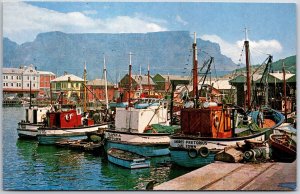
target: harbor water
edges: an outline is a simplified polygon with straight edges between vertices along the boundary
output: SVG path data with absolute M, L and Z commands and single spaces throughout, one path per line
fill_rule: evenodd
M 154 180 L 160 183 L 170 180 L 189 172 L 189 170 L 175 167 L 167 163 L 171 160 L 169 156 L 161 157 L 151 158 L 151 168 L 129 170 L 109 163 L 105 157 L 97 156 L 88 153 L 75 151 L 64 148 L 60 148 L 53 146 L 38 145 L 37 140 L 26 140 L 18 139 L 17 130 L 17 123 L 25 117 L 25 109 L 22 107 L 4 107 L 2 110 L 3 118 L 2 122 L 3 170 L 3 189 L 6 190 L 114 190 L 118 191 L 123 190 L 144 190 L 148 182 Z

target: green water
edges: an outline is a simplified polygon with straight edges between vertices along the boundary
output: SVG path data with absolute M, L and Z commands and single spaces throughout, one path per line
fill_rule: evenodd
M 145 190 L 145 187 L 150 180 L 155 180 L 159 183 L 165 182 L 188 172 L 188 170 L 175 167 L 171 165 L 162 165 L 160 164 L 170 161 L 170 157 L 163 157 L 151 158 L 151 168 L 129 170 L 109 163 L 105 157 L 96 156 L 89 153 L 79 152 L 53 146 L 38 145 L 38 142 L 34 140 L 19 140 L 16 129 L 18 120 L 24 119 L 25 113 L 24 108 L 16 107 L 7 107 L 3 109 L 2 135 L 3 151 L 3 189 L 6 190 L 118 190 Z

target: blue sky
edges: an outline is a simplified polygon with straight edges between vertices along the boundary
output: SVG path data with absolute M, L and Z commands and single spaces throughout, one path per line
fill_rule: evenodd
M 82 2 L 20 2 L 18 3 L 4 3 L 3 27 L 4 35 L 14 41 L 20 44 L 28 41 L 32 41 L 38 33 L 42 32 L 58 30 L 68 33 L 88 33 L 92 32 L 105 33 L 136 32 L 140 33 L 171 30 L 186 30 L 191 32 L 197 32 L 197 36 L 203 39 L 212 41 L 220 44 L 222 53 L 232 58 L 234 62 L 238 61 L 244 34 L 243 30 L 245 26 L 249 29 L 248 35 L 254 51 L 252 56 L 260 58 L 259 61 L 265 60 L 264 53 L 268 53 L 273 54 L 275 60 L 296 54 L 296 5 L 291 3 L 221 3 L 185 2 L 125 2 L 121 3 L 99 2 L 92 2 L 88 3 Z

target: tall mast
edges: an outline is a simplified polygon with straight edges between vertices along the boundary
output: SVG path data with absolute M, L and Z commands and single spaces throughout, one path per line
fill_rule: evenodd
M 132 82 L 131 84 L 132 79 L 131 81 L 132 74 L 131 76 L 132 67 L 131 60 L 132 53 L 130 51 L 129 56 L 129 91 L 128 89 L 129 93 L 128 102 L 128 107 L 131 107 L 131 88 Z
M 244 43 L 245 47 L 246 66 L 246 70 L 247 76 L 246 80 L 247 86 L 247 97 L 246 95 L 247 101 L 246 99 L 247 103 L 247 107 L 249 111 L 251 108 L 251 76 L 250 61 L 249 44 L 247 33 L 247 28 L 245 28 L 245 39 Z
M 198 101 L 199 97 L 198 90 L 198 69 L 197 52 L 196 36 L 196 32 L 194 32 L 194 36 L 193 49 L 193 97 L 195 97 L 195 108 L 198 108 Z
M 104 62 L 104 67 L 103 68 L 104 74 L 105 88 L 105 96 L 106 108 L 108 111 L 109 107 L 108 100 L 108 96 L 107 81 L 107 74 L 106 65 L 105 54 L 104 56 L 104 60 L 103 58 Z
M 85 61 L 84 68 L 84 77 L 83 75 L 84 79 L 84 112 L 87 112 L 87 103 L 86 105 L 87 101 L 87 95 L 86 80 L 86 73 L 87 75 L 86 67 L 86 63 Z
M 148 75 L 147 73 L 148 81 L 148 95 L 150 95 L 150 66 L 148 63 Z
M 140 63 L 140 75 L 139 79 L 140 77 L 139 81 L 140 95 L 142 94 L 142 72 L 141 68 L 142 70 L 141 65 Z
M 32 90 L 31 86 L 32 88 L 31 83 L 31 76 L 30 79 L 30 93 L 29 98 L 30 100 L 29 105 L 29 109 L 31 109 L 32 103 L 32 99 L 31 94 Z
M 286 74 L 285 70 L 284 61 L 282 63 L 283 79 L 283 83 L 284 95 L 284 106 L 285 118 L 285 122 L 287 122 L 287 104 L 286 89 Z

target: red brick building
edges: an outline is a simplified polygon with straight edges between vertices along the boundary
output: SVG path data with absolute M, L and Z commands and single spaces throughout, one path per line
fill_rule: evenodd
M 40 83 L 40 88 L 39 95 L 42 96 L 50 96 L 50 81 L 56 78 L 56 75 L 54 73 L 46 71 L 38 71 Z
M 87 82 L 87 88 L 91 91 L 88 91 L 88 101 L 99 100 L 105 100 L 105 80 L 103 79 L 96 79 Z M 111 101 L 114 99 L 114 93 L 115 89 L 113 84 L 109 82 L 107 82 L 108 96 L 108 100 Z

